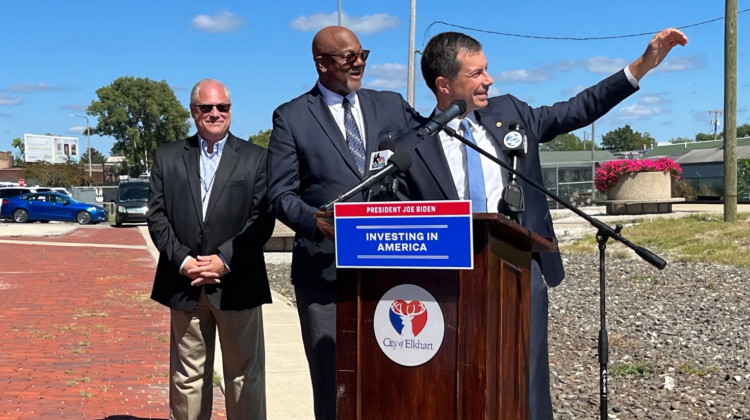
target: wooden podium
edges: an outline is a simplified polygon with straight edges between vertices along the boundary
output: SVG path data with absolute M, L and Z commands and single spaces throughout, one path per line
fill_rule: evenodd
M 532 252 L 556 251 L 556 245 L 521 226 L 494 213 L 474 213 L 473 218 L 474 270 L 352 269 L 338 269 L 339 284 L 337 308 L 337 420 L 425 419 L 527 419 L 530 284 L 530 265 Z M 399 365 L 383 353 L 376 340 L 373 330 L 373 319 L 377 303 L 389 289 L 402 284 L 413 284 L 427 290 L 441 306 L 445 323 L 443 342 L 434 357 L 422 365 L 412 367 Z

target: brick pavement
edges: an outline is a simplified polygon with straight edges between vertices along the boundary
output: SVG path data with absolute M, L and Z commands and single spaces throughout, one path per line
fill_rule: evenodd
M 169 314 L 167 309 L 149 299 L 155 264 L 137 228 L 117 228 L 101 225 L 80 227 L 67 234 L 55 237 L 7 238 L 14 241 L 0 241 L 0 284 L 4 309 L 0 313 L 0 419 L 123 419 L 168 418 L 168 392 Z M 214 418 L 226 418 L 221 391 L 214 387 Z M 92 243 L 112 246 L 91 247 Z M 63 243 L 75 246 L 58 246 Z

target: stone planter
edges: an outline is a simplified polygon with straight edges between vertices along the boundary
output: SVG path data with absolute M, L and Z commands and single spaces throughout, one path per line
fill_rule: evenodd
M 643 201 L 646 200 L 667 200 L 671 198 L 671 177 L 669 173 L 661 172 L 640 172 L 625 175 L 620 177 L 616 185 L 607 189 L 607 200 L 614 200 Z

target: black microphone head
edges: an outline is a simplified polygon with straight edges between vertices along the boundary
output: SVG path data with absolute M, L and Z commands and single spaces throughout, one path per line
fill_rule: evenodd
M 412 156 L 408 153 L 400 153 L 396 152 L 388 160 L 388 164 L 393 164 L 396 169 L 396 172 L 399 173 L 406 171 L 410 167 L 412 163 Z
M 396 150 L 396 145 L 394 141 L 389 139 L 383 139 L 378 145 L 378 150 L 380 151 L 389 150 L 393 152 L 397 151 Z
M 519 131 L 523 130 L 523 126 L 522 126 L 521 122 L 517 121 L 518 120 L 514 120 L 509 123 L 509 130 L 512 130 Z
M 467 108 L 467 104 L 465 100 L 461 99 L 457 99 L 453 101 L 452 100 L 451 105 L 456 105 L 458 108 L 460 112 L 458 115 L 462 115 L 466 112 Z

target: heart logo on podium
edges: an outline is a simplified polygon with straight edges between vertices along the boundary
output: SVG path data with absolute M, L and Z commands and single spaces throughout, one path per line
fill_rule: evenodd
M 423 302 L 418 300 L 406 301 L 399 299 L 393 301 L 389 312 L 389 318 L 392 326 L 401 336 L 408 337 L 416 337 L 424 328 L 426 324 L 428 316 L 427 309 Z

